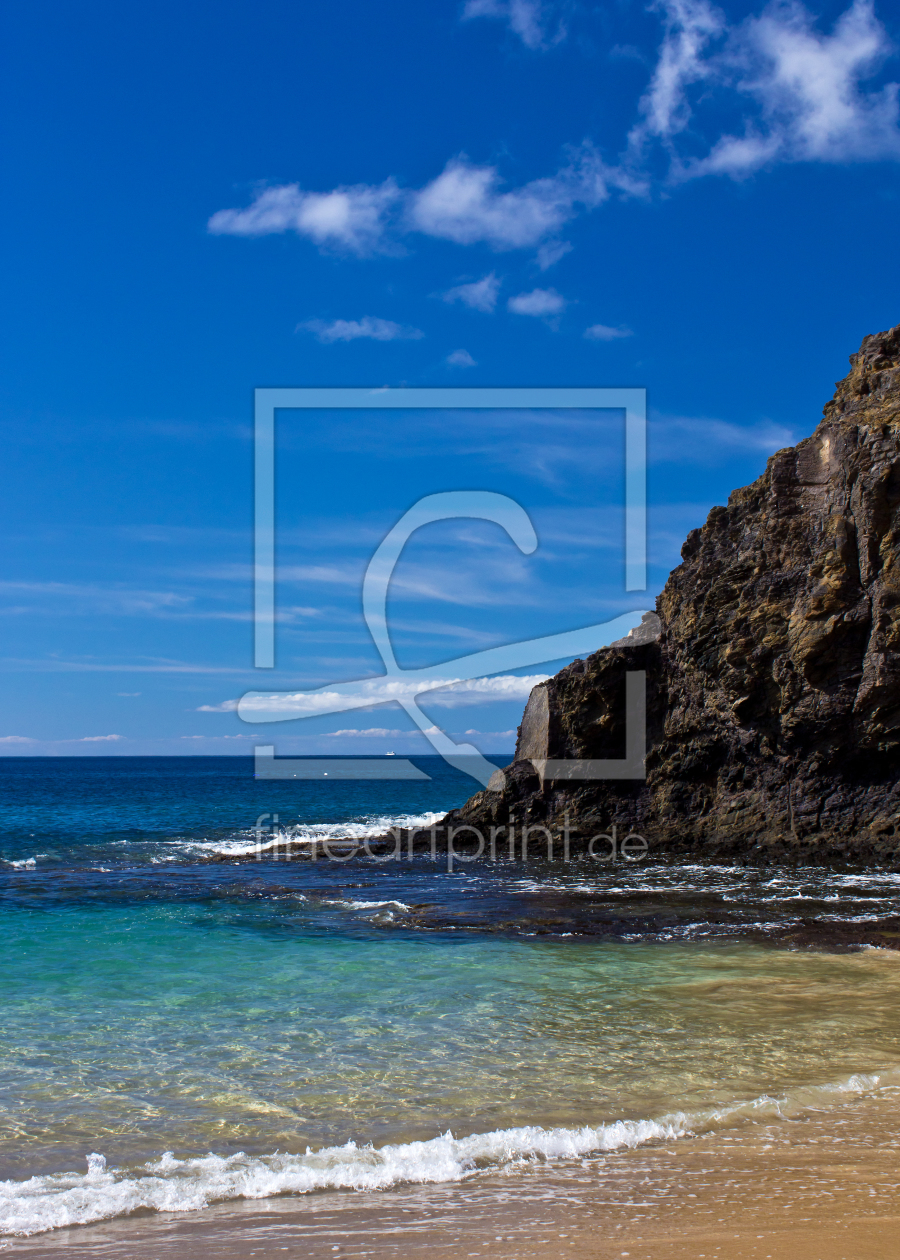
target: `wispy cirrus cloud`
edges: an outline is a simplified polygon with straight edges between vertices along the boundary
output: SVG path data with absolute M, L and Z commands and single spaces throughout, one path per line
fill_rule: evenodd
M 562 21 L 558 21 L 553 33 L 549 35 L 549 26 L 554 6 L 539 0 L 467 0 L 462 13 L 462 20 L 466 21 L 481 17 L 500 19 L 506 22 L 512 32 L 519 37 L 524 45 L 532 50 L 543 49 L 565 38 L 566 29 Z
M 293 231 L 322 249 L 364 256 L 400 250 L 403 239 L 416 235 L 497 251 L 534 250 L 541 268 L 555 264 L 571 246 L 561 236 L 568 223 L 616 197 L 646 197 L 652 190 L 707 176 L 742 178 L 765 167 L 794 162 L 846 163 L 900 159 L 900 84 L 867 85 L 895 49 L 870 0 L 854 0 L 827 33 L 800 0 L 776 0 L 736 23 L 709 0 L 656 0 L 663 28 L 648 81 L 635 102 L 635 120 L 622 140 L 620 158 L 608 163 L 588 139 L 569 151 L 566 162 L 550 175 L 507 188 L 496 165 L 473 162 L 463 154 L 450 159 L 441 173 L 419 188 L 404 188 L 392 177 L 372 185 L 342 185 L 327 191 L 309 191 L 294 183 L 263 188 L 247 207 L 218 210 L 207 223 L 211 234 L 250 237 Z M 463 18 L 500 18 L 532 49 L 548 48 L 562 30 L 549 37 L 551 6 L 538 0 L 468 0 Z M 447 291 L 447 300 L 464 300 L 468 288 L 474 309 L 493 309 L 497 298 L 485 280 Z
M 653 6 L 662 16 L 663 34 L 650 82 L 638 105 L 639 118 L 630 135 L 630 164 L 652 139 L 662 142 L 673 156 L 673 176 L 687 178 L 708 174 L 745 175 L 771 163 L 800 161 L 845 162 L 900 158 L 900 134 L 897 83 L 868 91 L 862 85 L 895 49 L 882 23 L 876 18 L 873 0 L 854 0 L 827 34 L 817 28 L 817 16 L 797 0 L 773 0 L 760 11 L 733 25 L 711 0 L 660 0 Z M 469 0 L 462 12 L 463 21 L 482 16 L 500 19 L 532 49 L 546 49 L 566 32 L 560 23 L 552 40 L 546 37 L 554 6 L 541 0 Z M 697 96 L 702 92 L 706 114 L 727 103 L 741 111 L 743 129 L 713 137 L 705 155 L 679 153 L 674 139 L 697 122 Z
M 5 595 L 42 601 L 40 607 L 64 604 L 67 614 L 154 615 L 169 614 L 187 608 L 194 598 L 171 591 L 159 591 L 93 584 L 50 581 L 0 580 L 0 599 Z M 0 612 L 11 613 L 33 612 L 38 610 L 32 602 L 27 605 L 9 604 L 0 607 Z
M 126 737 L 119 734 L 80 737 L 50 741 L 41 740 L 31 737 L 13 735 L 0 737 L 0 744 L 42 744 L 49 743 L 55 745 L 78 743 L 103 743 L 123 741 Z
M 817 29 L 816 17 L 797 0 L 773 3 L 736 26 L 729 26 L 722 12 L 706 0 L 663 0 L 664 35 L 650 84 L 639 105 L 640 117 L 629 138 L 632 163 L 654 138 L 662 143 L 671 156 L 670 179 L 676 181 L 714 174 L 742 177 L 770 165 L 804 161 L 839 163 L 900 158 L 900 118 L 897 83 L 869 91 L 863 86 L 893 50 L 889 36 L 875 14 L 873 0 L 855 0 L 827 34 Z M 717 125 L 725 109 L 739 112 L 743 126 L 737 131 L 721 131 Z M 707 135 L 706 152 L 698 151 L 696 136 Z M 690 132 L 690 143 L 680 142 Z
M 736 89 L 757 102 L 760 116 L 747 121 L 742 135 L 723 135 L 690 174 L 718 173 L 740 175 L 772 162 L 816 161 L 837 163 L 900 158 L 900 129 L 898 125 L 898 84 L 889 84 L 876 91 L 865 91 L 861 85 L 893 50 L 886 31 L 876 17 L 871 0 L 857 0 L 837 21 L 830 36 L 816 31 L 813 16 L 798 3 L 769 8 L 758 18 L 750 18 L 734 37 L 734 57 L 742 72 Z
M 712 418 L 699 417 L 667 416 L 656 414 L 650 418 L 648 449 L 651 462 L 717 462 L 741 453 L 761 453 L 767 455 L 797 442 L 800 436 L 783 424 L 766 420 L 753 424 L 741 425 Z
M 173 621 L 232 621 L 245 622 L 253 619 L 252 608 L 197 607 L 198 593 L 185 594 L 177 591 L 157 591 L 91 583 L 82 584 L 51 581 L 23 581 L 10 580 L 0 582 L 0 615 L 17 617 L 22 615 L 136 617 Z M 320 615 L 317 609 L 300 606 L 285 606 L 277 611 L 276 620 L 291 623 Z M 184 572 L 178 575 L 182 581 L 191 574 Z
M 111 663 L 90 659 L 68 659 L 56 657 L 33 658 L 0 656 L 0 671 L 4 672 L 77 673 L 141 673 L 252 676 L 252 670 L 244 666 L 223 666 L 177 661 L 139 659 L 135 662 L 124 661 Z
M 305 321 L 297 326 L 297 331 L 303 330 L 313 333 L 321 343 L 328 344 L 339 342 L 347 342 L 359 339 L 369 339 L 384 342 L 398 340 L 420 340 L 425 334 L 418 328 L 402 325 L 390 320 L 377 317 L 365 316 L 358 320 L 337 319 L 330 321 L 315 319 Z
M 687 86 L 711 77 L 716 73 L 712 64 L 703 56 L 711 40 L 727 28 L 722 13 L 706 0 L 663 0 L 659 7 L 664 17 L 664 34 L 649 86 L 639 103 L 640 120 L 629 137 L 632 151 L 641 148 L 650 136 L 666 140 L 687 127 L 691 112 L 686 93 Z

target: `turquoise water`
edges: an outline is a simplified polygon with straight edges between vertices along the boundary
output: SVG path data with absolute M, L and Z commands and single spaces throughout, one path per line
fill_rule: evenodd
M 0 1230 L 28 1232 L 149 1207 L 199 1208 L 218 1198 L 450 1179 L 648 1141 L 817 1105 L 900 1078 L 900 956 L 885 950 L 845 952 L 780 947 L 773 934 L 802 915 L 834 920 L 895 914 L 898 880 L 889 873 L 746 871 L 697 867 L 477 864 L 451 875 L 438 863 L 210 862 L 202 859 L 243 846 L 264 788 L 226 766 L 187 766 L 101 767 L 66 812 L 66 778 L 78 768 L 7 764 L 8 796 L 0 925 L 0 1177 Z M 374 827 L 390 816 L 424 815 L 458 784 L 444 782 L 415 799 L 373 799 L 381 785 L 363 784 L 372 809 L 363 813 L 355 796 L 300 799 L 322 785 L 275 785 L 301 795 L 279 803 L 310 827 Z M 574 928 L 547 930 L 548 907 L 571 915 Z M 44 795 L 29 818 L 27 792 Z M 202 826 L 204 796 L 216 826 Z M 116 813 L 124 796 L 127 829 Z M 590 936 L 578 923 L 604 926 Z

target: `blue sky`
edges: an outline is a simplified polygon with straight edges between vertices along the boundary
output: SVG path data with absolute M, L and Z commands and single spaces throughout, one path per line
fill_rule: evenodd
M 496 526 L 462 522 L 428 527 L 403 556 L 391 608 L 398 657 L 409 666 L 433 665 L 481 647 L 579 627 L 652 603 L 689 527 L 763 469 L 768 453 L 810 432 L 862 335 L 898 323 L 900 26 L 888 6 L 538 3 L 534 0 L 404 3 L 51 4 L 13 2 L 4 29 L 5 154 L 2 421 L 5 454 L 0 747 L 5 754 L 244 753 L 263 738 L 287 753 L 430 751 L 395 705 L 264 728 L 242 724 L 232 705 L 245 690 L 313 687 L 379 673 L 379 659 L 361 617 L 359 583 L 373 546 L 421 490 L 488 489 L 512 495 L 532 514 L 541 546 L 524 558 Z M 273 385 L 644 386 L 650 399 L 650 591 L 626 594 L 621 569 L 621 430 L 611 417 L 489 417 L 313 416 L 281 424 L 279 454 L 279 668 L 262 683 L 251 662 L 252 390 Z M 422 702 L 443 729 L 490 752 L 509 751 L 527 685 L 501 681 L 467 696 Z

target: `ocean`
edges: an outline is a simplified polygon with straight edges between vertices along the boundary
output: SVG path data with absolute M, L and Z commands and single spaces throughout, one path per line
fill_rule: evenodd
M 321 1196 L 440 1195 L 455 1184 L 511 1195 L 575 1168 L 605 1168 L 623 1153 L 687 1149 L 708 1135 L 745 1133 L 896 1098 L 900 1085 L 900 953 L 859 944 L 860 927 L 896 935 L 900 873 L 849 869 L 716 866 L 659 861 L 461 861 L 421 853 L 388 861 L 278 856 L 265 847 L 275 833 L 310 838 L 380 835 L 390 826 L 425 826 L 471 794 L 471 781 L 435 757 L 413 758 L 427 781 L 256 781 L 251 758 L 15 758 L 0 760 L 0 958 L 0 1232 L 13 1241 L 125 1217 L 147 1230 L 162 1213 L 208 1215 L 243 1200 L 291 1202 L 314 1235 Z

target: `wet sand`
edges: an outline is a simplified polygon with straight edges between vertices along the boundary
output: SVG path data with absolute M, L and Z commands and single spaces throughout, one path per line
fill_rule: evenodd
M 30 1260 L 184 1260 L 199 1256 L 228 1260 L 274 1260 L 293 1255 L 318 1260 L 351 1257 L 392 1260 L 430 1256 L 450 1260 L 488 1256 L 503 1260 L 564 1256 L 577 1260 L 876 1260 L 894 1260 L 900 1253 L 900 1089 L 796 1119 L 743 1127 L 663 1145 L 620 1152 L 551 1169 L 540 1167 L 507 1175 L 476 1176 L 463 1183 L 403 1188 L 381 1193 L 331 1193 L 253 1202 L 227 1203 L 197 1214 L 144 1215 L 0 1244 L 8 1255 Z

